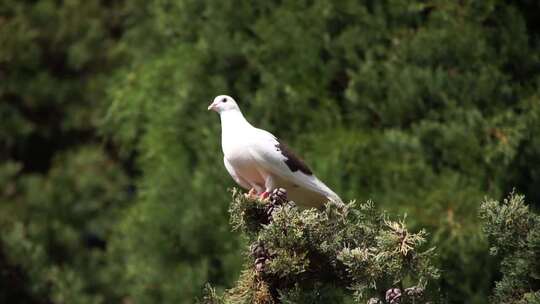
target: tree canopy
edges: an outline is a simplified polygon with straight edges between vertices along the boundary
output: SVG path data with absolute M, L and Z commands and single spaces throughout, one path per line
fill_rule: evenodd
M 233 287 L 239 278 L 251 240 L 230 229 L 228 211 L 231 200 L 227 190 L 235 185 L 222 165 L 219 119 L 205 110 L 214 96 L 224 93 L 235 97 L 250 122 L 279 136 L 304 157 L 312 169 L 345 200 L 374 201 L 376 210 L 398 218 L 407 213 L 406 223 L 411 234 L 426 230 L 425 248 L 435 248 L 436 255 L 428 261 L 441 271 L 433 286 L 446 303 L 487 303 L 493 299 L 505 303 L 528 303 L 538 299 L 538 276 L 527 272 L 531 257 L 538 259 L 536 214 L 540 201 L 540 140 L 536 133 L 540 128 L 540 5 L 535 1 L 409 1 L 395 0 L 373 1 L 211 1 L 185 0 L 133 1 L 77 0 L 1 1 L 0 7 L 0 195 L 0 302 L 55 303 L 190 303 L 203 296 L 206 282 L 219 294 Z M 531 208 L 519 207 L 520 217 L 529 218 L 527 234 L 518 226 L 505 226 L 505 204 L 497 204 L 512 192 L 524 194 Z M 522 196 L 507 198 L 517 206 Z

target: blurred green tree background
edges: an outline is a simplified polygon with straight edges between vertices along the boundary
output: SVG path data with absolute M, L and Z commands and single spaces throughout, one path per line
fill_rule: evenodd
M 245 241 L 231 231 L 227 212 L 230 196 L 225 190 L 235 185 L 222 166 L 219 118 L 205 109 L 216 94 L 234 95 L 250 122 L 283 138 L 302 155 L 321 178 L 345 199 L 374 200 L 378 207 L 394 214 L 407 213 L 409 226 L 430 231 L 429 245 L 437 247 L 441 294 L 447 303 L 488 303 L 496 282 L 502 278 L 499 258 L 490 256 L 478 210 L 485 196 L 500 199 L 513 189 L 524 194 L 534 210 L 540 203 L 540 67 L 540 2 L 530 0 L 508 1 L 299 0 L 265 1 L 133 0 L 1 0 L 0 5 L 0 245 L 0 303 L 192 303 L 207 282 L 220 289 L 232 287 L 239 274 Z

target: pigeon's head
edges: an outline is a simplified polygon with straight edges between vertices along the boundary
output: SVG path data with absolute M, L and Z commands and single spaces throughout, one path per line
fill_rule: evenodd
M 216 97 L 215 97 L 212 103 L 208 106 L 208 110 L 212 110 L 218 113 L 222 113 L 226 111 L 239 111 L 239 108 L 236 102 L 232 97 L 225 95 L 220 95 Z

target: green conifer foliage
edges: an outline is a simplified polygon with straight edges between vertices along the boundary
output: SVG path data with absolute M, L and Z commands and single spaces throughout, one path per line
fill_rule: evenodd
M 226 93 L 235 97 L 249 120 L 285 140 L 307 160 L 319 177 L 346 199 L 373 200 L 390 213 L 407 213 L 412 229 L 424 227 L 431 233 L 430 245 L 439 249 L 442 294 L 450 303 L 485 303 L 496 275 L 496 259 L 487 257 L 488 245 L 481 232 L 476 213 L 484 195 L 499 197 L 514 186 L 530 195 L 537 195 L 538 172 L 534 165 L 540 154 L 535 134 L 540 122 L 538 95 L 540 63 L 535 5 L 527 2 L 478 1 L 270 1 L 254 4 L 250 1 L 224 1 L 218 2 L 166 0 L 143 5 L 148 12 L 141 20 L 141 26 L 128 34 L 125 42 L 133 60 L 130 66 L 118 71 L 108 89 L 112 102 L 105 128 L 127 149 L 136 149 L 142 174 L 138 184 L 141 195 L 134 212 L 142 217 L 138 220 L 126 218 L 122 227 L 138 237 L 151 228 L 171 233 L 159 244 L 177 242 L 179 247 L 199 248 L 199 254 L 186 255 L 160 245 L 161 255 L 151 255 L 152 250 L 133 251 L 129 245 L 125 255 L 136 260 L 134 274 L 156 269 L 173 261 L 192 261 L 188 273 L 209 272 L 212 268 L 228 274 L 227 279 L 215 275 L 217 289 L 229 285 L 236 276 L 230 269 L 238 266 L 239 243 L 228 231 L 223 190 L 233 184 L 221 166 L 218 118 L 204 110 L 214 95 Z M 212 242 L 211 247 L 182 236 L 185 232 L 181 223 L 196 223 L 189 233 L 203 236 Z M 171 293 L 172 288 L 157 287 L 143 294 L 162 295 Z M 179 277 L 181 272 L 172 267 L 164 267 L 160 275 Z M 204 268 L 211 260 L 220 261 L 217 267 Z M 196 286 L 205 281 L 207 273 L 197 277 Z M 186 282 L 190 294 L 199 288 Z
M 480 215 L 483 221 L 483 228 L 488 238 L 490 245 L 490 253 L 497 256 L 501 259 L 500 266 L 502 277 L 496 284 L 492 298 L 495 303 L 540 303 L 540 216 L 530 211 L 524 200 L 524 195 L 512 194 L 501 203 L 495 200 L 485 200 L 480 209 Z
M 120 2 L 91 0 L 58 1 L 52 0 L 30 1 L 6 0 L 0 2 L 0 232 L 0 303 L 91 303 L 118 302 L 122 299 L 121 289 L 114 286 L 119 277 L 114 261 L 108 254 L 109 241 L 117 221 L 130 198 L 130 182 L 113 146 L 100 136 L 98 126 L 106 107 L 104 86 L 109 73 L 122 61 L 117 43 L 123 31 L 124 14 L 129 9 Z
M 246 263 L 240 284 L 254 282 L 254 266 L 290 278 L 302 278 L 311 267 L 309 256 L 282 254 L 280 263 L 262 263 L 273 250 L 284 250 L 293 245 L 305 249 L 310 239 L 286 238 L 288 247 L 278 247 L 278 233 L 260 231 L 260 221 L 245 220 L 240 229 L 248 238 L 230 232 L 226 189 L 234 185 L 221 163 L 219 119 L 205 108 L 216 94 L 234 95 L 250 122 L 279 136 L 304 158 L 321 179 L 346 200 L 373 201 L 390 215 L 407 213 L 407 225 L 413 232 L 425 228 L 430 237 L 420 247 L 414 242 L 415 254 L 435 246 L 441 298 L 448 303 L 487 303 L 494 283 L 500 277 L 498 258 L 508 259 L 494 297 L 505 302 L 512 286 L 516 287 L 513 299 L 532 297 L 523 282 L 537 283 L 521 266 L 530 264 L 513 256 L 528 256 L 533 247 L 511 247 L 499 256 L 488 256 L 489 246 L 476 215 L 483 196 L 499 198 L 514 187 L 538 205 L 540 201 L 540 136 L 540 5 L 538 1 L 349 0 L 217 1 L 184 0 L 134 1 L 84 0 L 2 0 L 0 10 L 0 302 L 57 303 L 191 303 L 208 281 L 219 295 L 233 287 L 246 258 L 256 265 Z M 326 269 L 347 281 L 338 288 L 326 283 L 314 287 L 320 294 L 306 293 L 306 286 L 284 286 L 282 302 L 347 301 L 356 290 L 357 299 L 371 297 L 393 301 L 418 284 L 395 273 L 403 265 L 396 255 L 385 256 L 389 278 L 382 278 L 378 261 L 367 260 L 378 289 L 359 279 L 367 273 L 354 262 L 361 244 L 347 247 L 328 236 L 329 249 L 318 243 L 312 250 L 343 266 L 344 273 L 334 273 L 338 264 Z M 374 215 L 365 223 L 373 226 L 371 244 L 378 254 L 389 248 L 392 228 L 381 221 L 381 211 L 369 211 L 360 204 L 341 215 L 331 208 L 321 213 L 280 206 L 258 209 L 266 226 L 275 228 L 291 219 L 291 229 L 320 239 L 335 227 L 347 238 L 363 225 L 354 216 Z M 254 246 L 249 258 L 241 255 L 259 234 L 272 248 Z M 332 219 L 341 218 L 351 225 L 328 227 Z M 403 281 L 403 287 L 388 283 L 398 278 Z M 533 228 L 526 238 L 535 239 Z M 420 271 L 417 276 L 432 277 Z
M 346 299 L 354 299 L 354 303 L 364 303 L 369 300 L 387 303 L 424 303 L 426 299 L 425 289 L 438 275 L 438 271 L 432 264 L 434 250 L 424 248 L 426 232 L 410 233 L 402 221 L 392 221 L 384 214 L 377 211 L 372 202 L 340 206 L 330 203 L 321 210 L 300 210 L 291 202 L 277 202 L 274 192 L 268 201 L 250 198 L 234 190 L 230 209 L 231 223 L 235 229 L 243 234 L 251 245 L 245 256 L 247 261 L 238 283 L 220 298 L 210 289 L 205 299 L 207 303 L 217 302 L 229 303 L 341 303 Z

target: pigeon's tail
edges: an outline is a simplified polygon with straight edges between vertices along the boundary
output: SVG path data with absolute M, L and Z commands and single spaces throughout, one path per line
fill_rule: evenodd
M 326 197 L 328 200 L 333 202 L 339 205 L 344 205 L 344 204 L 341 198 L 320 180 L 316 178 L 315 177 L 313 181 L 315 185 L 316 184 L 317 191 Z
M 328 200 L 333 202 L 337 204 L 338 205 L 344 205 L 343 201 L 342 200 L 336 193 L 329 189 L 328 190 L 330 191 L 325 194 Z

